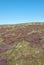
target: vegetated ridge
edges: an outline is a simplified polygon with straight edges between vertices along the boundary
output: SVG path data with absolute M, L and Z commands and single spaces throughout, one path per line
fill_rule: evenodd
M 15 24 L 11 25 L 0 25 L 0 65 L 44 65 L 44 23 L 26 23 L 24 24 L 17 24 L 13 25 Z

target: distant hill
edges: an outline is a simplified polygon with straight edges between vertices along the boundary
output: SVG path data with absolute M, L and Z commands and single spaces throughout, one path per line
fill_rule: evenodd
M 0 25 L 0 65 L 44 65 L 44 22 L 40 23 L 36 23 L 38 22 L 34 23 L 30 23 L 16 24 Z

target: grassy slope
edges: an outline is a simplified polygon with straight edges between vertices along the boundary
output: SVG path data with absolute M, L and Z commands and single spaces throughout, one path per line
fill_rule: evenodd
M 37 24 L 33 25 L 27 24 L 20 24 L 18 25 L 10 25 L 6 26 L 8 25 L 4 26 L 0 26 L 0 65 L 44 65 L 44 24 L 40 25 L 42 24 L 35 25 Z M 33 38 L 33 32 L 35 34 Z M 36 35 L 37 33 L 37 37 Z M 31 38 L 33 39 L 30 39 Z M 35 39 L 37 40 L 34 40 Z M 2 48 L 4 49 L 1 49 Z

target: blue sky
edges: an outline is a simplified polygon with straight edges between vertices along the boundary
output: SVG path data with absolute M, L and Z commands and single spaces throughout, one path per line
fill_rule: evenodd
M 12 24 L 21 23 L 34 22 L 44 22 L 44 0 L 0 0 L 0 24 Z

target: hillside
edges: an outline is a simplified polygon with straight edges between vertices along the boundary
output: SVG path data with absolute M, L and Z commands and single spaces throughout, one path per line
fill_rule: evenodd
M 44 23 L 27 23 L 25 24 L 17 24 L 13 25 L 15 24 L 11 25 L 0 25 L 0 65 L 44 65 Z

